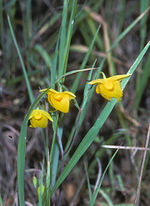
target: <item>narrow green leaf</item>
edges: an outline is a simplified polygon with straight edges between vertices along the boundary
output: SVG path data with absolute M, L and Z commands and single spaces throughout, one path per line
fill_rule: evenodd
M 143 73 L 141 70 L 142 74 L 142 75 L 140 74 L 139 84 L 139 88 L 137 94 L 136 92 L 136 96 L 135 109 L 137 110 L 139 106 L 142 96 L 148 82 L 148 80 L 150 76 L 150 54 L 147 58 L 147 60 L 143 68 Z
M 64 58 L 65 58 L 65 62 L 63 74 L 65 74 L 67 69 L 68 58 L 69 54 L 70 45 L 72 33 L 73 28 L 74 24 L 74 18 L 76 13 L 77 1 L 78 0 L 73 0 L 71 14 L 69 22 L 69 24 L 67 32 L 66 44 Z
M 60 35 L 60 43 L 59 56 L 59 60 L 58 73 L 58 77 L 62 76 L 63 74 L 65 59 L 64 50 L 65 52 L 66 38 L 66 28 L 67 16 L 68 6 L 68 2 L 69 1 L 65 0 L 64 1 L 62 16 L 62 21 Z
M 61 14 L 59 13 L 58 12 L 55 16 L 54 14 L 54 17 L 50 18 L 51 14 L 50 11 L 47 15 L 46 13 L 46 17 L 45 15 L 39 23 L 38 21 L 38 25 L 36 25 L 32 34 L 28 41 L 25 42 L 25 46 L 24 47 L 21 51 L 22 52 L 24 52 L 27 47 L 36 40 L 37 34 L 40 32 L 38 31 L 42 31 L 44 34 L 44 30 L 45 31 L 51 26 L 60 18 Z
M 146 14 L 145 17 L 144 15 L 140 22 L 140 50 L 143 49 L 145 42 L 146 34 L 147 26 L 146 22 L 147 16 Z M 137 93 L 136 98 L 136 112 L 138 109 L 138 100 L 139 102 L 138 96 L 140 95 L 138 95 L 141 91 L 140 92 L 141 88 L 141 74 L 143 70 L 143 65 L 141 64 L 140 63 L 136 79 L 136 95 Z M 145 0 L 145 1 L 140 0 L 140 13 L 142 13 L 147 9 L 149 4 L 149 0 Z
M 84 69 L 87 62 L 90 54 L 94 45 L 95 41 L 99 31 L 100 27 L 96 30 L 98 31 L 96 32 L 94 37 L 91 43 L 88 51 L 84 58 L 84 59 L 81 65 L 80 69 Z M 72 87 L 71 92 L 75 93 L 78 87 L 79 81 L 81 77 L 82 73 L 79 73 L 76 78 L 74 82 Z
M 87 167 L 85 163 L 84 162 L 84 167 L 86 175 L 88 186 L 89 196 L 90 202 L 92 198 L 92 192 L 89 178 Z
M 97 28 L 96 27 L 96 23 L 93 19 L 89 18 L 88 17 L 87 21 L 89 29 L 91 30 L 92 36 L 94 36 L 96 32 Z M 104 51 L 104 43 L 102 39 L 101 35 L 98 35 L 96 39 L 96 46 L 98 46 L 98 48 L 100 51 Z
M 31 24 L 32 21 L 31 16 L 31 0 L 27 0 L 26 7 L 26 15 L 25 20 L 26 20 L 25 24 L 26 32 L 26 39 L 28 42 L 29 37 L 30 39 L 32 25 Z
M 45 62 L 48 67 L 50 72 L 51 72 L 52 65 L 51 61 L 50 56 L 42 46 L 38 44 L 36 44 L 34 48 L 37 50 Z
M 117 30 L 118 34 L 119 35 L 122 29 L 125 19 L 125 14 L 127 13 L 124 12 L 125 8 L 125 0 L 122 0 L 120 3 L 120 9 L 119 14 L 119 18 L 118 31 Z
M 121 33 L 117 38 L 116 40 L 112 45 L 109 51 L 109 52 L 118 44 L 121 39 L 123 39 L 126 34 L 140 21 L 148 11 L 149 11 L 150 7 L 148 8 L 137 18 Z
M 4 206 L 3 201 L 1 195 L 0 196 L 0 205 L 3 206 Z
M 121 177 L 119 173 L 118 175 L 116 175 L 120 188 L 120 189 L 123 193 L 125 190 L 125 188 Z
M 57 64 L 57 57 L 58 53 L 59 39 L 59 35 L 58 38 L 56 46 L 55 51 L 55 52 L 54 56 L 52 60 L 52 63 L 51 67 L 52 65 L 51 74 L 51 88 L 54 89 L 55 89 L 56 74 Z
M 32 102 L 33 104 L 34 98 L 30 84 L 26 70 L 24 65 L 20 50 L 19 49 L 15 36 L 13 30 L 9 16 L 7 16 L 9 26 L 12 37 L 13 40 L 18 54 L 21 64 L 21 69 L 22 67 L 23 72 L 27 87 L 30 100 L 31 104 Z
M 144 48 L 140 53 L 139 55 L 133 64 L 130 68 L 128 72 L 129 74 L 133 74 L 133 73 L 141 61 L 143 57 L 147 51 L 150 45 L 150 41 L 149 41 Z M 124 81 L 122 81 L 122 85 L 121 83 L 123 90 L 131 77 L 127 77 L 129 78 L 124 79 Z
M 19 202 L 21 206 L 23 206 L 25 205 L 24 198 L 24 177 L 25 159 L 26 143 L 27 133 L 28 121 L 31 111 L 36 107 L 39 102 L 43 97 L 45 95 L 49 88 L 39 96 L 33 103 L 30 107 L 25 117 L 21 128 L 19 140 L 18 146 L 17 163 L 17 170 L 18 184 L 18 188 Z
M 141 43 L 141 50 L 143 47 L 146 35 L 146 27 L 147 29 L 146 20 L 147 16 L 145 15 L 141 20 L 140 25 L 140 29 Z M 143 0 L 145 1 L 141 0 L 140 1 L 140 12 L 142 13 L 148 8 L 149 4 L 149 0 Z
M 42 206 L 42 196 L 43 182 L 43 168 L 44 168 L 42 164 L 42 168 L 39 179 L 39 189 L 40 187 L 38 196 L 39 200 L 39 206 Z
M 51 186 L 53 187 L 54 186 L 56 182 L 57 170 L 58 166 L 59 154 L 59 148 L 57 144 L 55 143 L 54 147 L 54 151 L 52 163 L 51 169 L 52 167 L 51 181 Z
M 107 206 L 117 206 L 115 205 L 114 205 L 109 196 L 109 195 L 106 194 L 103 190 L 99 190 L 100 193 L 107 202 L 108 203 Z

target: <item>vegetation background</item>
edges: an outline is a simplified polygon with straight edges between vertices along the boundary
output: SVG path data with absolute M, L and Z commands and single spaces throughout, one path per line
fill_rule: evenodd
M 34 98 L 38 98 L 40 89 L 50 86 L 52 66 L 55 62 L 56 52 L 58 56 L 58 63 L 54 64 L 61 72 L 61 58 L 64 53 L 68 55 L 67 65 L 67 72 L 71 72 L 65 79 L 65 83 L 62 82 L 62 86 L 75 93 L 77 102 L 71 102 L 70 112 L 62 118 L 63 131 L 62 144 L 65 149 L 72 130 L 72 126 L 76 124 L 76 118 L 84 100 L 85 86 L 93 74 L 89 72 L 77 72 L 73 74 L 73 71 L 81 69 L 102 67 L 102 71 L 109 77 L 116 74 L 126 74 L 149 40 L 150 32 L 149 0 L 113 0 L 78 0 L 75 13 L 71 23 L 69 23 L 73 9 L 74 1 L 22 0 L 0 0 L 0 204 L 7 206 L 19 205 L 18 200 L 17 161 L 17 154 L 20 131 L 24 118 Z M 150 54 L 148 50 L 132 76 L 124 91 L 122 101 L 118 102 L 93 142 L 78 163 L 64 181 L 55 194 L 57 205 L 89 205 L 90 199 L 105 169 L 115 150 L 120 146 L 129 146 L 119 150 L 109 166 L 97 195 L 94 205 L 105 206 L 122 205 L 133 205 L 148 206 L 150 201 L 150 177 L 149 150 L 145 159 L 142 158 L 146 151 L 145 145 L 148 140 L 148 129 L 150 120 Z M 41 130 L 29 128 L 26 140 L 26 149 L 24 183 L 25 195 L 25 205 L 36 205 L 39 200 L 33 181 L 34 176 L 40 181 L 40 174 L 45 175 L 46 167 L 45 142 L 41 135 Z M 94 92 L 92 98 L 88 100 L 84 119 L 76 135 L 70 153 L 66 156 L 65 165 L 69 161 L 82 139 L 92 127 L 108 101 Z M 62 25 L 66 25 L 64 31 L 72 36 L 65 39 L 65 35 L 61 35 Z M 69 38 L 72 38 L 67 51 L 63 49 L 64 45 Z M 14 41 L 16 37 L 19 53 L 22 57 L 23 62 L 21 62 Z M 50 148 L 52 141 L 52 135 L 50 135 L 47 144 Z M 62 22 L 66 14 L 66 24 Z M 51 131 L 53 127 L 49 126 L 47 132 Z M 63 45 L 58 48 L 59 40 Z M 61 171 L 58 171 L 56 180 L 59 176 Z M 60 155 L 59 162 L 63 161 Z M 13 29 L 15 37 L 13 37 L 12 29 Z M 144 163 L 144 169 L 140 166 Z M 63 8 L 67 3 L 66 10 Z M 44 102 L 44 98 L 40 103 Z

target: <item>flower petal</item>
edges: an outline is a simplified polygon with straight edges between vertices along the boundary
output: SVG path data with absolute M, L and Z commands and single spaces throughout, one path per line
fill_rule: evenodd
M 55 91 L 57 90 L 49 89 L 48 92 L 48 100 L 52 107 L 56 108 L 55 109 L 60 111 L 66 113 L 69 111 L 70 100 L 74 99 L 76 96 L 72 93 L 67 91 L 61 92 Z
M 114 85 L 114 81 L 113 81 L 106 79 L 104 81 L 104 86 L 106 89 L 111 91 L 112 89 L 113 91 Z
M 47 124 L 48 124 L 48 120 L 47 117 L 43 116 L 43 118 L 39 120 L 37 120 L 34 118 L 33 117 L 30 121 L 32 127 L 34 128 L 38 127 L 42 128 L 46 128 Z
M 49 120 L 53 122 L 53 120 L 50 114 L 47 112 L 43 110 L 41 110 L 41 113 L 49 119 Z
M 59 94 L 60 92 L 57 91 L 53 89 L 49 89 L 48 92 L 49 93 Z
M 117 75 L 107 78 L 101 79 L 97 79 L 90 82 L 89 83 L 89 84 L 96 85 L 97 85 L 96 89 L 96 93 L 99 94 L 100 94 L 106 99 L 110 101 L 111 98 L 115 98 L 119 101 L 123 94 L 120 82 L 121 82 L 121 80 L 130 76 L 132 74 L 125 74 L 123 75 Z
M 44 92 L 48 89 L 47 88 L 40 90 L 40 92 Z M 48 90 L 48 91 L 49 91 L 50 90 Z
M 108 78 L 109 80 L 116 81 L 121 81 L 121 80 L 130 76 L 132 75 L 130 74 L 126 74 L 122 75 L 116 75 Z
M 100 89 L 100 85 L 99 83 L 96 87 L 96 93 L 99 94 L 101 93 Z
M 71 100 L 75 98 L 77 97 L 72 93 L 68 91 L 66 91 L 62 93 L 69 95 L 68 96 L 70 101 Z
M 64 95 L 62 99 L 59 101 L 55 98 L 55 95 L 51 94 L 53 95 L 48 95 L 48 99 L 52 107 L 56 108 L 55 109 L 60 111 L 66 113 L 69 111 L 69 98 Z
M 103 84 L 104 83 L 104 79 L 97 79 L 95 80 L 94 80 L 88 83 L 89 84 L 96 85 L 97 84 L 101 84 L 99 83 Z
M 41 110 L 38 108 L 33 110 L 32 110 L 31 114 L 29 118 L 30 122 L 30 127 L 36 128 L 37 127 L 44 128 L 46 127 L 48 123 L 48 119 L 51 121 L 53 121 L 49 113 L 43 110 Z
M 110 101 L 111 98 L 115 98 L 119 101 L 122 96 L 122 91 L 121 87 L 120 82 L 116 81 L 114 82 L 114 86 L 113 90 L 108 90 L 106 86 L 105 85 L 101 85 L 100 90 L 101 95 L 106 99 Z

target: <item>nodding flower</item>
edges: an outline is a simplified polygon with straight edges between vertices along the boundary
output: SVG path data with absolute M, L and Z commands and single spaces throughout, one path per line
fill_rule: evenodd
M 88 83 L 92 85 L 97 85 L 96 88 L 96 93 L 99 94 L 109 101 L 110 101 L 111 98 L 115 98 L 119 101 L 123 94 L 121 86 L 121 80 L 130 76 L 130 74 L 118 75 L 113 76 L 108 78 L 105 77 L 104 73 L 102 73 L 103 75 L 103 79 L 97 79 L 90 82 Z
M 47 93 L 48 95 L 48 100 L 52 107 L 56 108 L 55 109 L 64 113 L 68 113 L 69 112 L 70 100 L 74 99 L 76 97 L 73 93 L 66 91 L 63 92 L 59 92 L 53 89 L 49 89 Z M 46 89 L 42 89 L 42 90 L 39 91 L 42 92 L 46 91 Z
M 33 110 L 32 111 L 29 117 L 30 123 L 30 125 L 29 126 L 33 128 L 39 127 L 42 128 L 46 128 L 47 124 L 48 124 L 48 120 L 53 121 L 49 113 L 45 111 L 38 108 L 37 108 Z

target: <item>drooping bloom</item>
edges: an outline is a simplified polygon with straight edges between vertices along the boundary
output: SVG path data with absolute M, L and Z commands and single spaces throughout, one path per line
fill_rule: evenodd
M 33 110 L 32 111 L 29 118 L 30 122 L 30 127 L 37 128 L 35 127 L 46 128 L 47 124 L 48 124 L 48 120 L 53 121 L 49 113 L 45 111 L 38 108 Z
M 111 98 L 115 98 L 119 101 L 123 94 L 121 86 L 121 80 L 130 76 L 130 74 L 126 74 L 122 75 L 117 75 L 107 78 L 106 79 L 105 75 L 103 79 L 97 79 L 90 82 L 89 83 L 89 84 L 96 85 L 97 85 L 96 88 L 96 92 L 97 94 L 101 94 L 104 98 L 110 101 Z
M 60 111 L 64 113 L 68 113 L 69 110 L 70 100 L 74 99 L 76 96 L 72 93 L 67 91 L 61 92 L 59 92 L 53 89 L 49 89 L 47 93 L 48 95 L 48 100 L 52 107 L 56 108 L 55 109 Z M 46 89 L 45 89 L 41 90 L 39 91 L 42 92 L 46 91 Z

